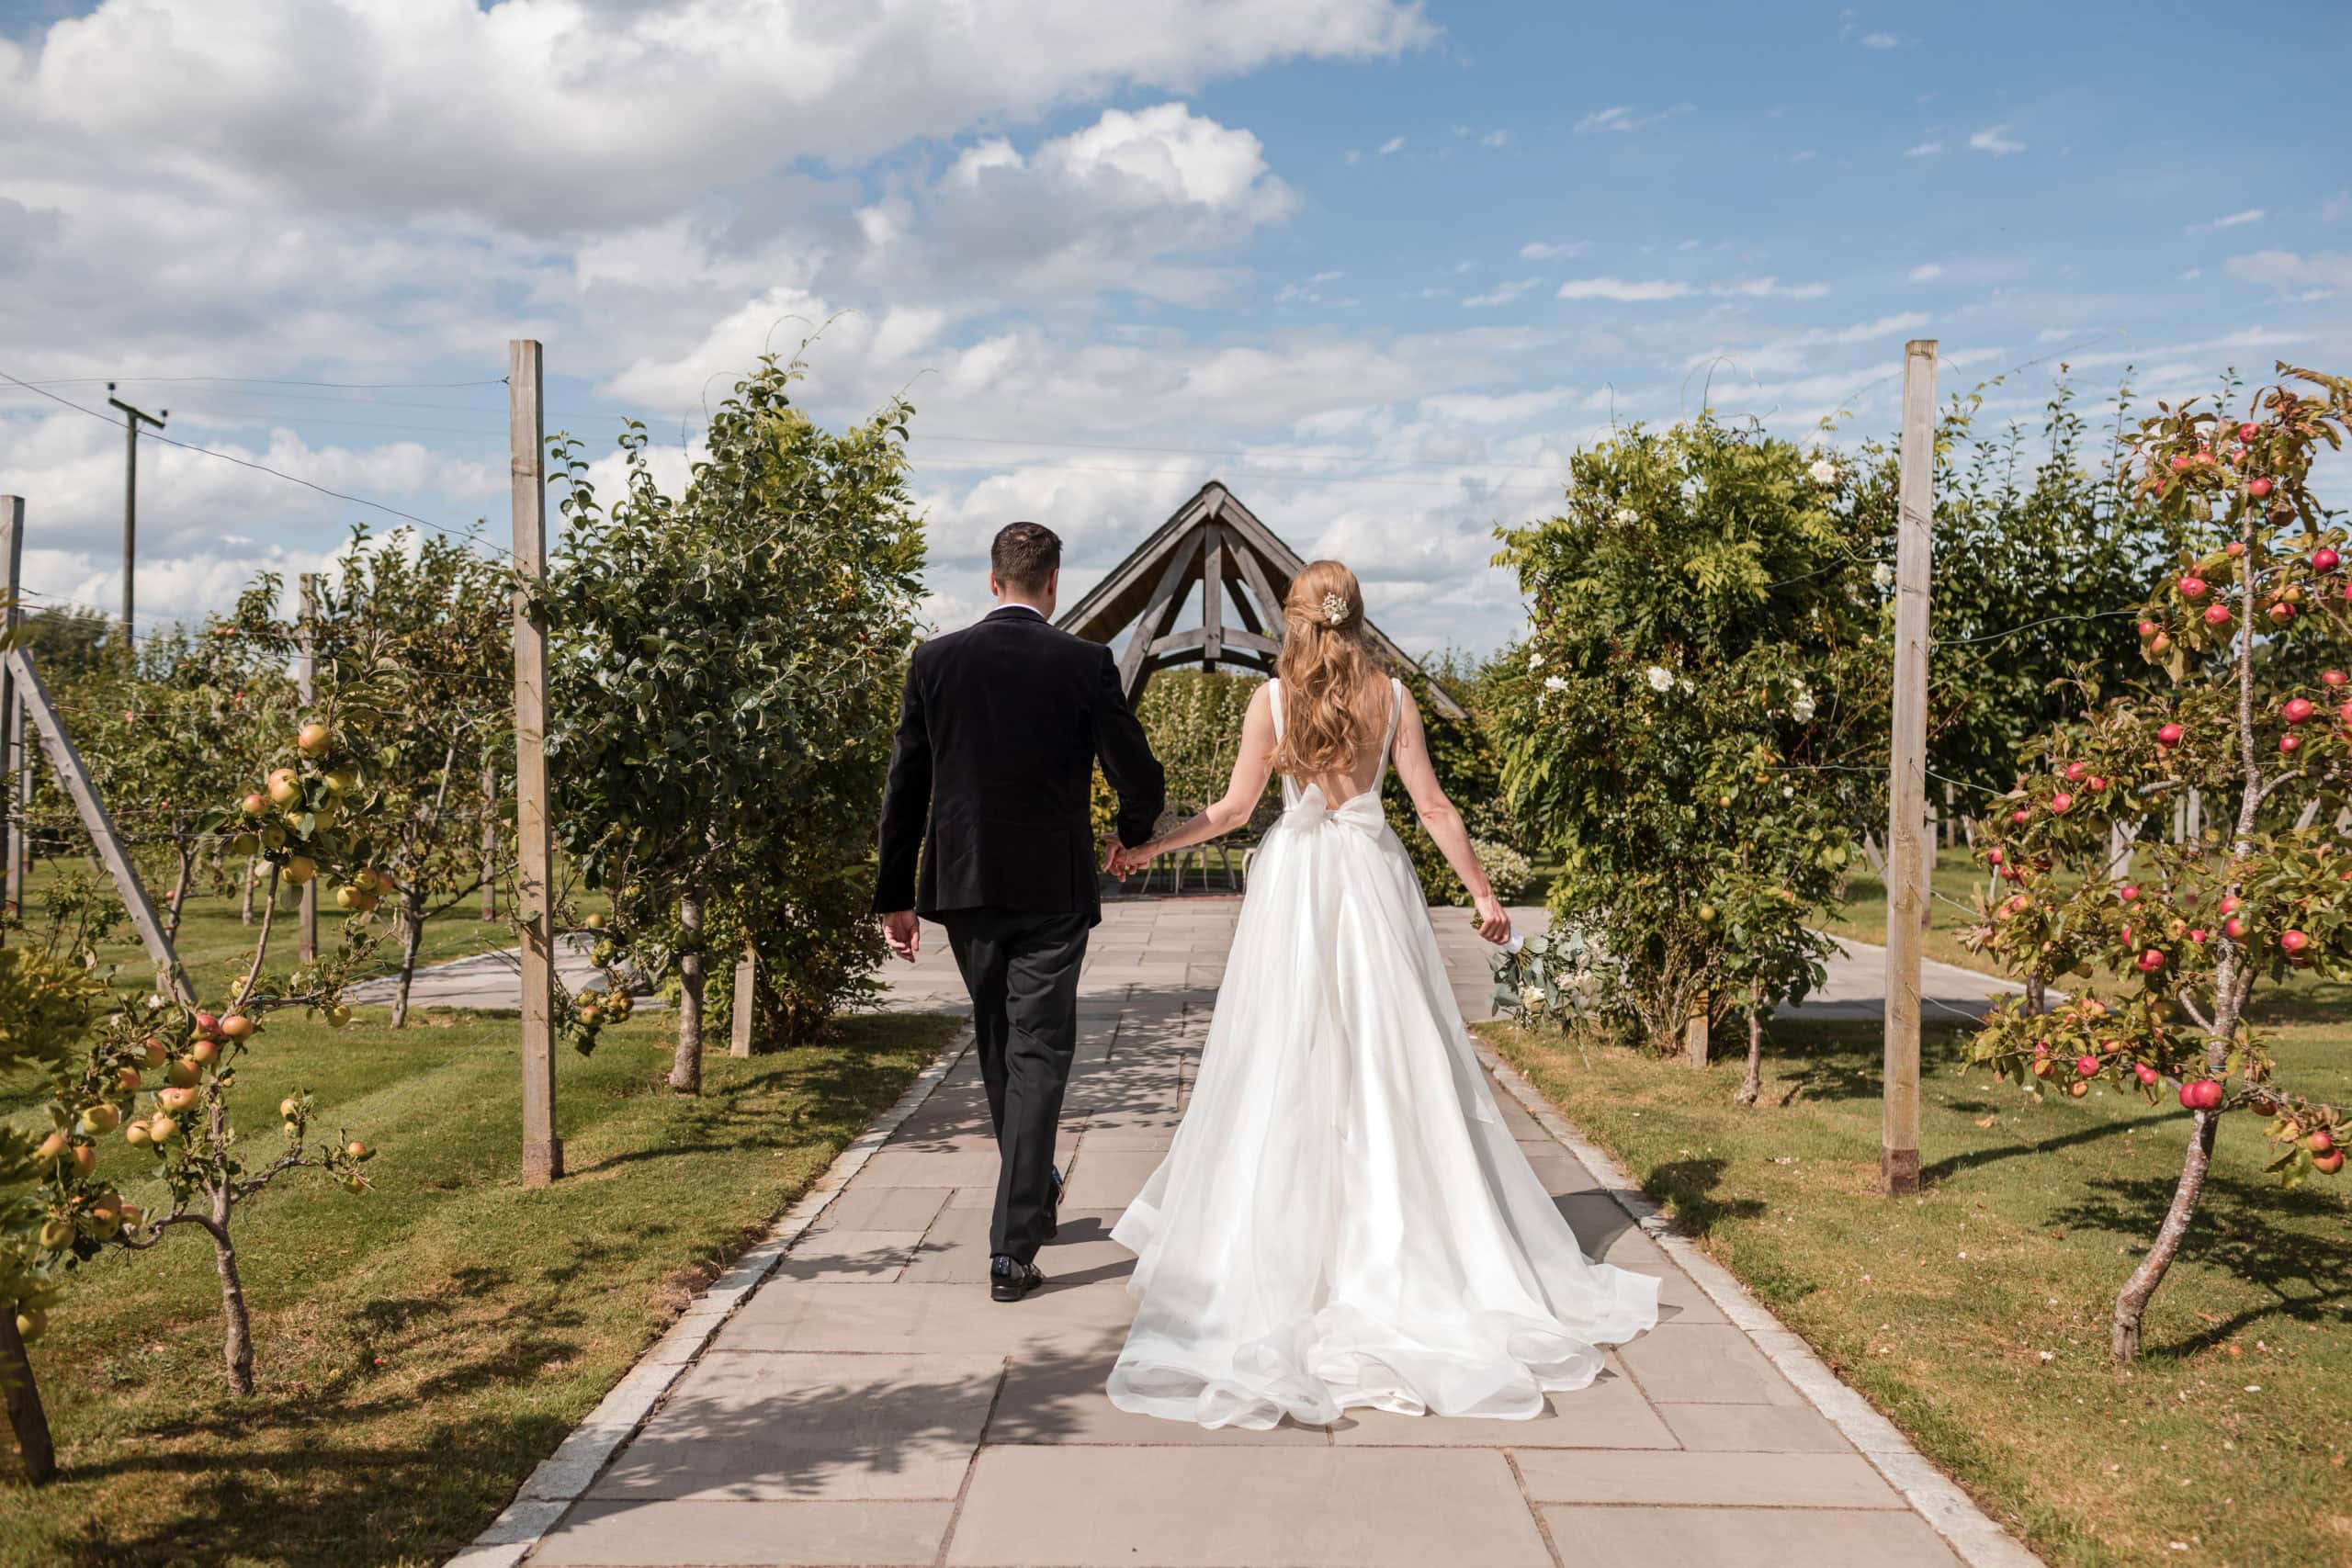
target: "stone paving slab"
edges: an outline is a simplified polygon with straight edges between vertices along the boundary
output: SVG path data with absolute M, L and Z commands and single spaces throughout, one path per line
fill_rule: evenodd
M 1108 1238 L 1120 1212 L 1164 1156 L 1197 1068 L 1237 900 L 1113 903 L 1081 978 L 1080 1042 L 1058 1148 L 1069 1175 L 1061 1239 L 1040 1257 L 1049 1286 L 1016 1306 L 992 1303 L 983 1284 L 996 1168 L 975 1055 L 956 1058 L 801 1204 L 775 1269 L 698 1303 L 642 1367 L 647 1394 L 604 1414 L 637 1429 L 616 1454 L 604 1438 L 537 1480 L 464 1562 L 506 1568 L 522 1558 L 561 1565 L 966 1563 L 973 1568 L 1381 1568 L 1441 1564 L 1540 1568 L 1670 1562 L 1910 1568 L 1955 1563 L 1954 1540 L 1977 1568 L 2031 1562 L 1817 1361 L 1717 1267 L 1672 1241 L 1613 1167 L 1502 1069 L 1495 1077 L 1498 1111 L 1590 1254 L 1661 1279 L 1662 1323 L 1651 1335 L 1611 1352 L 1603 1377 L 1525 1422 L 1466 1421 L 1352 1411 L 1331 1427 L 1216 1431 L 1117 1412 L 1102 1392 L 1132 1314 L 1129 1256 Z M 1458 910 L 1434 912 L 1441 949 L 1472 1017 L 1486 1010 L 1487 953 Z M 941 932 L 928 927 L 920 959 L 889 974 L 897 1005 L 927 1007 L 961 993 Z

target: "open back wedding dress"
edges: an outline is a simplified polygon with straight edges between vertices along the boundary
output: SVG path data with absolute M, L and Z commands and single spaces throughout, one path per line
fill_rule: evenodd
M 1129 1286 L 1138 1310 L 1107 1388 L 1118 1408 L 1216 1427 L 1328 1423 L 1353 1405 L 1405 1413 L 1526 1419 L 1543 1412 L 1545 1391 L 1583 1388 L 1600 1371 L 1601 1346 L 1624 1342 L 1655 1325 L 1658 1280 L 1589 1261 L 1498 1111 L 1454 1002 L 1414 869 L 1379 800 L 1404 696 L 1393 681 L 1389 724 L 1369 786 L 1334 807 L 1319 786 L 1283 778 L 1285 810 L 1257 854 L 1189 1108 L 1167 1156 L 1112 1234 L 1138 1257 Z M 1283 726 L 1280 682 L 1269 683 L 1276 736 Z

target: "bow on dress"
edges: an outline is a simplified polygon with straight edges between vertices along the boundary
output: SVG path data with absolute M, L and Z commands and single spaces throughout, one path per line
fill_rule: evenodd
M 1375 837 L 1385 826 L 1385 818 L 1377 791 L 1361 793 L 1337 807 L 1330 807 L 1319 784 L 1309 784 L 1283 815 L 1285 821 L 1303 829 L 1340 824 Z

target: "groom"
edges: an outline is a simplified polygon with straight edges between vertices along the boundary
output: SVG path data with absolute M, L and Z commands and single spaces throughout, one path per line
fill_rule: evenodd
M 1033 1258 L 1056 1232 L 1061 1179 L 1052 1166 L 1058 1118 L 1077 1042 L 1077 980 L 1101 903 L 1089 808 L 1096 761 L 1119 797 L 1118 840 L 1124 846 L 1145 842 L 1164 806 L 1164 774 L 1129 706 L 1110 649 L 1053 627 L 1061 550 L 1057 536 L 1037 523 L 1014 522 L 997 534 L 990 551 L 989 589 L 999 606 L 976 625 L 919 645 L 911 658 L 882 810 L 876 908 L 891 950 L 911 963 L 920 946 L 919 915 L 942 922 L 973 1004 L 975 1034 L 1001 1157 L 991 1230 L 990 1293 L 999 1302 L 1018 1302 L 1045 1281 Z

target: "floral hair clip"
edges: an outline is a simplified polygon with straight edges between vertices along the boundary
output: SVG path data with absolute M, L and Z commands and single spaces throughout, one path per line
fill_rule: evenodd
M 1324 621 L 1330 626 L 1335 628 L 1346 626 L 1350 615 L 1348 602 L 1342 597 L 1335 593 L 1327 593 L 1322 597 L 1321 607 Z

